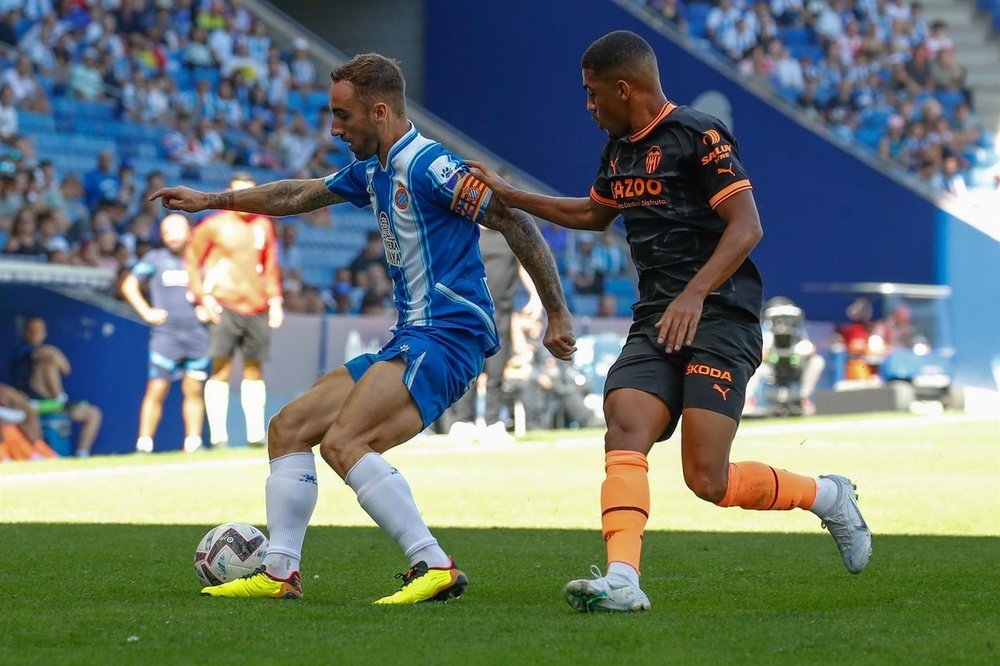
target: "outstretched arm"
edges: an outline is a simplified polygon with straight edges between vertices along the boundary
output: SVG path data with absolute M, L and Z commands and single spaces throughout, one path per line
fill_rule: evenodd
M 548 326 L 544 341 L 545 346 L 557 358 L 569 360 L 576 349 L 572 326 L 572 318 L 568 310 L 554 258 L 532 218 L 524 212 L 507 207 L 494 198 L 480 221 L 482 225 L 500 232 L 531 278 L 548 315 Z
M 150 201 L 160 198 L 167 209 L 197 212 L 208 209 L 220 209 L 274 216 L 297 215 L 347 200 L 327 190 L 324 178 L 304 180 L 283 180 L 239 190 L 229 190 L 217 193 L 208 193 L 181 186 L 161 188 L 149 196 Z
M 619 215 L 617 208 L 603 205 L 588 197 L 583 198 L 555 197 L 533 193 L 518 189 L 510 185 L 492 169 L 484 164 L 466 159 L 466 164 L 471 167 L 474 174 L 491 188 L 493 195 L 509 207 L 519 209 L 563 227 L 581 230 L 605 231 Z

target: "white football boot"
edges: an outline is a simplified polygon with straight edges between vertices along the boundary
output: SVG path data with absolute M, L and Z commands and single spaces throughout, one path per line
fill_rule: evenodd
M 821 516 L 822 526 L 830 532 L 838 547 L 845 566 L 853 575 L 865 570 L 872 552 L 871 533 L 860 511 L 857 501 L 856 486 L 847 478 L 837 475 L 824 475 L 820 478 L 827 478 L 837 484 L 837 497 L 833 507 L 826 515 Z
M 564 594 L 567 602 L 576 610 L 582 612 L 602 611 L 615 612 L 634 612 L 650 609 L 650 602 L 646 594 L 636 585 L 631 584 L 627 579 L 618 575 L 604 576 L 597 566 L 591 566 L 592 579 L 579 579 L 570 581 L 564 588 Z

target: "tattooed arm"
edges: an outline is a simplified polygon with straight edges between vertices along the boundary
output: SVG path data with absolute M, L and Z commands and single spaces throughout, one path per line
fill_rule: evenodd
M 568 310 L 554 258 L 532 218 L 524 212 L 506 207 L 494 198 L 479 223 L 484 226 L 500 232 L 529 275 L 536 288 L 540 299 L 548 315 L 548 325 L 544 341 L 545 346 L 557 358 L 569 360 L 576 349 L 572 326 L 572 318 Z
M 306 180 L 282 180 L 240 190 L 229 190 L 217 193 L 207 193 L 185 187 L 163 187 L 149 196 L 150 201 L 162 198 L 163 205 L 169 209 L 193 212 L 209 209 L 223 209 L 272 216 L 294 215 L 312 211 L 322 207 L 342 202 L 346 199 L 327 190 L 324 177 Z

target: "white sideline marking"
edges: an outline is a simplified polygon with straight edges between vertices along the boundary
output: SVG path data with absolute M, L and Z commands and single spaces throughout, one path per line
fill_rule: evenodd
M 179 463 L 138 465 L 94 468 L 33 473 L 29 472 L 0 476 L 0 486 L 9 481 L 42 481 L 97 477 L 128 476 L 136 473 L 169 472 L 241 467 L 261 466 L 265 465 L 267 461 L 247 459 L 243 460 L 221 460 Z
M 209 460 L 163 464 L 150 464 L 41 472 L 27 472 L 0 476 L 0 486 L 10 482 L 29 482 L 102 477 L 128 476 L 138 473 L 164 473 L 242 467 L 264 466 L 267 462 L 262 459 L 232 459 L 228 460 Z M 740 428 L 737 438 L 793 433 L 822 433 L 858 429 L 916 428 L 954 423 L 968 423 L 997 420 L 992 418 L 963 415 L 939 415 L 908 418 L 886 418 L 855 422 L 849 421 L 826 423 L 795 423 L 763 425 L 744 424 Z M 603 443 L 603 436 L 583 438 L 569 438 L 543 442 L 527 442 L 508 444 L 456 444 L 449 441 L 446 435 L 433 435 L 415 440 L 406 450 L 407 455 L 439 455 L 478 454 L 512 450 L 524 451 L 554 447 L 560 449 L 588 447 Z

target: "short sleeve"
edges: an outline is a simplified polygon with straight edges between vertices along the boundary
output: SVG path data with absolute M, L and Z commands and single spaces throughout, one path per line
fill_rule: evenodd
M 429 164 L 427 174 L 430 180 L 433 200 L 439 205 L 475 223 L 479 223 L 485 214 L 492 197 L 492 190 L 484 183 L 471 173 L 462 160 L 444 150 Z
M 141 259 L 135 263 L 131 270 L 131 273 L 141 280 L 146 280 L 153 276 L 156 272 L 157 268 L 151 261 L 145 259 Z
M 738 147 L 732 135 L 724 125 L 718 123 L 713 127 L 703 131 L 693 137 L 695 160 L 694 168 L 702 187 L 708 198 L 708 203 L 713 209 L 736 193 L 751 189 L 751 183 L 739 157 Z
M 611 187 L 610 176 L 611 165 L 609 155 L 611 143 L 609 141 L 601 152 L 601 162 L 593 185 L 590 192 L 590 197 L 595 201 L 605 206 L 617 208 L 617 205 L 612 193 Z
M 356 160 L 349 165 L 326 177 L 325 184 L 329 191 L 340 196 L 357 207 L 362 208 L 371 204 L 371 200 L 368 185 L 366 169 L 366 163 Z

